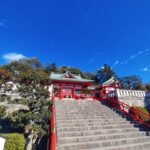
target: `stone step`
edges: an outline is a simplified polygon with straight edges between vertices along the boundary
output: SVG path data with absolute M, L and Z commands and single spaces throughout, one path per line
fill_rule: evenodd
M 130 122 L 124 121 L 119 121 L 115 122 L 90 122 L 92 123 L 83 122 L 75 123 L 77 122 L 73 123 L 68 122 L 70 123 L 66 122 L 68 123 L 57 123 L 57 127 L 76 127 L 85 126 L 83 127 L 90 126 L 97 126 L 106 125 L 110 124 L 108 125 L 119 124 L 117 125 L 124 124 L 130 124 Z
M 134 143 L 126 145 L 123 144 L 123 145 L 107 147 L 103 148 L 92 148 L 92 150 L 150 150 L 150 142 L 143 142 L 141 143 Z M 91 150 L 91 148 L 87 148 L 86 150 Z M 77 149 L 80 150 L 85 150 L 83 149 Z
M 102 110 L 98 109 L 97 111 L 93 111 L 93 110 L 88 108 L 84 110 L 80 109 L 76 109 L 70 108 L 67 110 L 57 110 L 57 109 L 56 107 L 57 113 L 70 114 L 70 113 L 73 114 L 92 114 L 90 113 L 91 111 L 92 113 L 93 114 L 98 113 L 105 113 L 105 114 L 109 113 L 107 114 L 111 113 L 115 114 L 115 112 L 111 110 Z
M 55 101 L 56 121 L 57 141 L 58 141 L 56 150 L 150 150 L 150 137 L 146 136 L 145 132 L 141 131 L 128 121 L 120 116 L 114 111 L 106 106 L 101 104 L 101 102 L 97 101 L 89 101 L 81 100 L 77 101 L 69 100 L 64 100 L 60 101 Z
M 84 131 L 70 132 L 57 132 L 57 136 L 60 138 L 61 137 L 67 137 L 82 136 L 97 135 L 111 134 L 118 133 L 126 133 L 131 132 L 129 133 L 133 132 L 137 132 L 140 130 L 137 128 L 120 128 L 118 129 L 109 129 L 105 130 L 101 129 L 97 130 Z
M 77 117 L 82 116 L 83 117 L 90 116 L 88 117 L 93 116 L 103 116 L 101 117 L 106 116 L 110 117 L 113 116 L 121 116 L 119 114 L 110 112 L 111 113 L 105 113 L 101 112 L 97 113 L 90 114 L 92 113 L 82 113 L 78 112 L 77 114 L 76 112 L 74 113 L 75 112 L 71 113 L 67 112 L 69 113 L 58 112 L 55 114 L 61 117 L 74 117 L 79 116 Z
M 103 126 L 98 126 L 84 127 L 85 126 L 81 127 L 62 127 L 58 128 L 57 126 L 57 132 L 67 132 L 74 131 L 72 132 L 81 131 L 86 131 L 93 130 L 104 129 L 102 130 L 109 129 L 113 129 L 126 128 L 133 127 L 133 125 L 131 124 L 124 124 L 122 125 L 109 125 L 105 126 L 107 125 Z
M 106 140 L 115 139 L 127 138 L 134 137 L 145 137 L 146 135 L 146 133 L 144 132 L 132 132 L 134 133 L 130 132 L 132 133 L 128 132 L 130 133 L 120 133 L 101 135 L 95 135 L 85 136 L 77 137 L 79 136 L 75 137 L 63 137 L 58 139 L 58 143 L 61 144 L 70 143 L 83 142 L 98 141 Z
M 75 112 L 71 113 L 66 113 L 68 114 L 61 112 L 62 113 L 57 112 L 56 115 L 68 117 L 73 116 L 73 117 L 76 116 L 84 116 L 82 117 L 87 116 L 118 116 L 118 114 L 110 112 L 111 113 L 105 113 L 101 112 L 97 113 L 90 114 L 92 113 L 73 113 Z
M 90 120 L 99 119 L 107 119 L 110 118 L 106 116 L 102 117 L 94 117 L 96 116 L 90 117 L 79 117 L 81 116 L 73 117 L 67 117 L 69 118 L 65 117 L 60 117 L 56 116 L 56 119 L 59 120 L 73 120 L 74 119 L 79 120 L 90 119 L 88 120 L 92 119 Z M 115 119 L 121 119 L 116 116 L 111 116 L 111 120 L 112 118 Z
M 116 139 L 103 141 L 91 142 L 74 143 L 60 144 L 58 147 L 59 150 L 72 150 L 83 149 L 92 148 L 90 149 L 95 148 L 104 148 L 113 146 L 133 144 L 138 143 L 140 142 L 142 145 L 142 142 L 149 142 L 150 138 L 149 137 L 145 137 L 137 138 L 134 137 L 134 138 L 117 139 L 116 141 Z
M 117 118 L 103 119 L 99 118 L 93 119 L 83 119 L 71 120 L 57 119 L 56 117 L 56 122 L 59 123 L 82 123 L 87 122 L 85 123 L 98 122 L 109 122 L 107 123 L 111 122 L 115 122 L 114 123 L 118 121 L 124 121 L 127 119 L 123 118 Z

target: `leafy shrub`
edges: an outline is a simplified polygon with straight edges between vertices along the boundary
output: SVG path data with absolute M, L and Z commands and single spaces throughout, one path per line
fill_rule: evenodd
M 11 133 L 13 134 L 0 134 L 0 136 L 4 137 L 6 140 L 5 147 L 4 145 L 4 150 L 24 150 L 25 144 L 25 139 L 23 135 L 21 134 L 15 133 Z
M 149 112 L 145 107 L 135 106 L 136 107 L 131 107 L 129 111 L 130 114 L 135 115 L 136 115 L 137 112 L 138 118 L 139 118 L 143 121 L 147 122 L 148 121 L 150 120 L 149 117 Z M 135 108 L 136 112 L 135 114 L 134 110 Z
M 33 116 L 31 112 L 30 111 L 20 110 L 19 111 L 13 112 L 14 113 L 8 115 L 7 118 L 7 119 L 9 122 L 12 128 L 18 130 L 18 132 L 23 132 L 26 125 L 30 123 L 30 119 L 31 120 Z
M 29 99 L 25 99 L 21 98 L 23 99 L 15 99 L 9 102 L 9 104 L 17 104 L 28 105 L 29 103 Z
M 4 117 L 6 115 L 6 111 L 5 107 L 1 106 L 0 107 L 0 118 Z
M 42 132 L 40 127 L 38 125 L 34 124 L 32 125 L 30 124 L 26 126 L 25 129 L 29 131 L 32 130 L 34 132 L 38 133 Z
M 138 116 L 141 120 L 145 121 L 149 121 L 150 120 L 149 117 L 149 113 L 147 109 L 143 107 L 135 107 L 137 111 L 138 109 Z M 144 113 L 144 114 L 143 115 L 143 113 Z M 147 115 L 144 115 L 145 114 Z
M 5 101 L 5 97 L 1 96 L 0 97 L 0 102 L 4 102 Z

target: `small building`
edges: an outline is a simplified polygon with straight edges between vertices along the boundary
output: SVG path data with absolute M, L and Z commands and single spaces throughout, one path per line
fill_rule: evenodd
M 86 92 L 84 92 L 86 88 L 92 85 L 94 81 L 92 80 L 90 80 L 82 78 L 80 74 L 76 75 L 78 74 L 73 74 L 69 71 L 65 72 L 67 73 L 53 73 L 53 71 L 50 75 L 50 77 L 52 85 L 55 98 L 61 98 L 59 99 L 66 98 L 86 98 Z
M 99 96 L 101 99 L 105 99 L 108 95 L 109 93 L 114 91 L 120 87 L 120 83 L 113 75 L 111 78 L 101 84 L 102 85 L 97 86 L 95 91 L 99 91 L 100 96 L 99 94 Z

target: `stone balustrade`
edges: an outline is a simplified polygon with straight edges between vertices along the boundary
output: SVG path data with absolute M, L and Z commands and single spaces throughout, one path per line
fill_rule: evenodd
M 150 92 L 143 91 L 137 90 L 127 90 L 117 89 L 116 92 L 117 93 L 115 93 L 119 100 L 131 106 L 140 106 L 144 107 L 145 106 L 150 105 Z

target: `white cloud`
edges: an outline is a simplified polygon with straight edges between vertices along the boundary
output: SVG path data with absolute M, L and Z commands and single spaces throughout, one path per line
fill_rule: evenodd
M 146 51 L 144 52 L 148 52 L 150 49 L 148 48 L 144 50 Z
M 149 51 L 149 48 L 146 49 L 142 51 L 140 51 L 129 57 L 129 59 L 134 59 L 138 56 L 146 53 Z
M 141 69 L 143 72 L 147 72 L 150 71 L 150 69 L 146 67 L 145 67 Z
M 119 61 L 117 59 L 114 63 L 115 65 L 119 64 Z
M 126 64 L 129 62 L 127 61 L 124 61 L 120 62 L 121 65 Z
M 141 55 L 143 56 L 150 55 L 150 48 L 146 48 L 145 50 L 139 51 L 136 53 L 130 56 L 130 57 L 123 61 L 118 61 L 117 59 L 114 63 L 114 65 L 123 65 L 127 64 L 131 61 L 132 61 L 137 57 Z M 145 70 L 146 70 L 146 69 L 145 68 Z M 149 69 L 149 71 L 150 71 L 150 70 Z
M 139 55 L 144 53 L 144 51 L 139 51 L 138 53 Z
M 12 53 L 8 53 L 3 55 L 2 58 L 7 62 L 18 61 L 18 60 L 26 58 L 27 57 L 22 54 L 17 53 L 13 52 Z
M 137 55 L 134 55 L 130 56 L 130 59 L 134 59 L 136 56 Z

